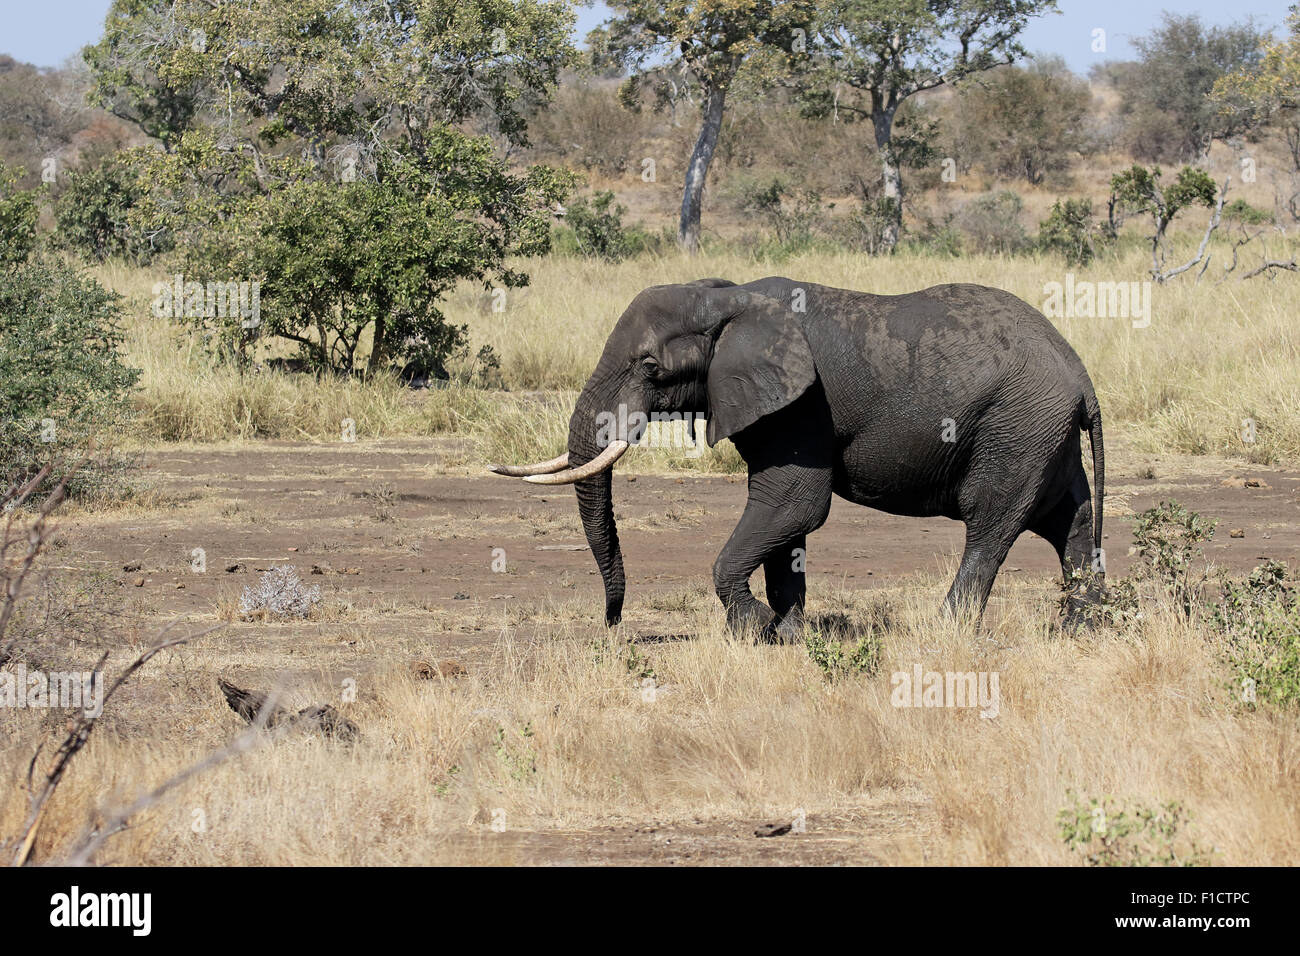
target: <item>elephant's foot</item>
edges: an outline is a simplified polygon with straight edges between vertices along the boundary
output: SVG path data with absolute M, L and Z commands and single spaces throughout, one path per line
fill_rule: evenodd
M 805 635 L 806 622 L 801 608 L 795 607 L 785 614 L 774 627 L 770 643 L 785 644 L 796 644 L 803 643 Z
M 736 601 L 727 607 L 727 627 L 734 638 L 753 634 L 755 643 L 777 643 L 778 622 L 774 613 L 767 605 L 750 595 L 748 599 Z
M 1104 621 L 1106 612 L 1105 595 L 1100 591 L 1092 587 L 1067 594 L 1063 602 L 1064 616 L 1060 626 L 1063 631 L 1069 633 L 1078 633 L 1096 630 Z

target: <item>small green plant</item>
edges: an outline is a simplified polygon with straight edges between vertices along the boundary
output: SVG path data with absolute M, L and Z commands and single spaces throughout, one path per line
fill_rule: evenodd
M 1183 806 L 1177 801 L 1165 802 L 1155 809 L 1136 803 L 1122 804 L 1109 796 L 1084 800 L 1072 790 L 1066 792 L 1071 804 L 1060 810 L 1057 817 L 1058 832 L 1069 850 L 1083 855 L 1088 866 L 1202 866 L 1211 863 L 1212 852 L 1199 846 L 1186 835 L 1191 820 Z
M 1300 593 L 1288 582 L 1286 564 L 1276 561 L 1269 561 L 1254 569 L 1245 581 L 1224 581 L 1222 597 L 1212 612 L 1211 623 L 1225 641 L 1227 659 L 1234 676 L 1231 687 L 1248 707 L 1263 703 L 1281 707 L 1300 706 Z
M 648 657 L 642 654 L 634 642 L 601 635 L 592 640 L 593 662 L 599 665 L 608 660 L 620 660 L 628 673 L 638 680 L 658 677 Z
M 498 726 L 495 737 L 495 753 L 507 770 L 512 779 L 521 782 L 525 781 L 536 772 L 536 751 L 533 741 L 535 730 L 531 722 L 526 722 L 516 735 L 519 739 L 517 743 L 511 742 L 505 728 Z
M 1154 583 L 1190 619 L 1201 602 L 1209 577 L 1200 545 L 1213 539 L 1217 522 L 1207 520 L 1171 499 L 1139 514 L 1134 525 L 1136 552 L 1142 563 L 1140 573 Z
M 872 676 L 877 672 L 880 661 L 880 642 L 874 631 L 868 632 L 851 644 L 844 640 L 831 638 L 815 627 L 808 627 L 805 636 L 805 647 L 809 657 L 829 680 L 834 680 L 842 677 L 861 676 Z

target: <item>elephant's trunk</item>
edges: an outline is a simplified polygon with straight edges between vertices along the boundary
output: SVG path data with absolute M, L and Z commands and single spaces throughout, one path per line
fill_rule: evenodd
M 612 468 L 607 468 L 596 474 L 574 482 L 582 524 L 586 537 L 601 574 L 605 592 L 605 615 L 607 626 L 620 623 L 625 590 L 625 575 L 612 502 Z M 600 402 L 592 397 L 589 387 L 580 395 L 570 422 L 569 437 L 569 467 L 577 467 L 597 457 L 602 451 L 596 439 L 598 426 L 597 415 L 602 409 Z

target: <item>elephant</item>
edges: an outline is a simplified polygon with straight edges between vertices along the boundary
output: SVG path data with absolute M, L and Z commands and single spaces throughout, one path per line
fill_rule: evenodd
M 1092 381 L 1076 353 L 1044 315 L 1008 292 L 973 284 L 945 284 L 902 295 L 880 295 L 770 277 L 743 284 L 717 279 L 651 287 L 638 294 L 617 322 L 570 416 L 567 454 L 528 466 L 492 465 L 494 472 L 541 484 L 574 483 L 582 526 L 603 580 L 607 626 L 621 622 L 626 580 L 611 498 L 612 465 L 640 436 L 609 438 L 597 423 L 618 414 L 706 416 L 708 445 L 729 437 L 748 467 L 748 500 L 741 517 L 713 566 L 713 582 L 731 632 L 756 632 L 763 641 L 795 639 L 804 628 L 806 537 L 827 521 L 832 495 L 895 515 L 948 517 L 965 523 L 964 551 L 942 610 L 980 623 L 995 577 L 1017 536 L 1031 530 L 1055 546 L 1067 587 L 1066 624 L 1087 625 L 1104 592 L 1102 524 L 1104 453 L 1100 410 Z M 1089 434 L 1095 480 L 1094 499 L 1083 465 L 1080 432 Z M 760 565 L 764 568 L 767 604 L 754 597 L 748 581 Z

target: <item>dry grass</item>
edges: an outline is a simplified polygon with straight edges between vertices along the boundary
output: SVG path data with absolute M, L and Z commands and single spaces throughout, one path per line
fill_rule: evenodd
M 1066 266 L 1049 257 L 947 259 L 909 254 L 884 259 L 818 250 L 774 265 L 737 253 L 649 258 L 617 264 L 559 257 L 525 263 L 533 284 L 509 294 L 504 313 L 486 307 L 482 289 L 467 285 L 449 298 L 446 311 L 452 321 L 469 326 L 473 351 L 490 343 L 501 357 L 506 393 L 457 385 L 415 394 L 390 378 L 368 383 L 270 373 L 244 375 L 208 361 L 198 343 L 166 321 L 148 315 L 149 273 L 112 266 L 100 269 L 99 277 L 129 297 L 128 357 L 145 372 L 136 402 L 139 442 L 282 438 L 338 440 L 345 419 L 353 420 L 358 438 L 455 432 L 471 438 L 473 462 L 547 458 L 563 449 L 573 392 L 582 386 L 615 320 L 635 295 L 649 285 L 720 275 L 740 282 L 778 273 L 842 287 L 892 294 L 946 282 L 977 282 L 1003 288 L 1042 308 L 1046 282 L 1065 282 Z M 1297 277 L 1213 283 L 1217 264 L 1198 285 L 1190 275 L 1153 289 L 1151 326 L 1136 329 L 1124 318 L 1063 318 L 1057 324 L 1082 357 L 1097 385 L 1108 429 L 1121 430 L 1137 450 L 1233 455 L 1264 463 L 1300 456 L 1300 350 L 1288 305 Z M 730 471 L 741 467 L 734 450 L 725 445 L 695 461 L 680 451 L 649 451 L 638 456 L 637 468 Z M 1145 250 L 1130 244 L 1120 258 L 1073 270 L 1077 279 L 1104 282 L 1140 280 L 1148 264 Z M 1242 442 L 1242 420 L 1256 421 L 1256 442 Z
M 695 639 L 638 645 L 635 661 L 583 612 L 557 603 L 529 641 L 503 621 L 492 668 L 457 679 L 418 680 L 387 643 L 375 646 L 373 673 L 319 673 L 294 685 L 286 705 L 332 701 L 362 727 L 362 741 L 349 746 L 303 735 L 277 738 L 196 780 L 112 841 L 103 861 L 138 864 L 346 864 L 509 862 L 537 859 L 491 830 L 494 811 L 510 833 L 568 838 L 578 859 L 586 830 L 604 826 L 688 827 L 703 822 L 744 833 L 755 823 L 806 810 L 810 829 L 849 827 L 886 793 L 908 808 L 892 830 L 844 849 L 845 858 L 901 863 L 1065 864 L 1075 862 L 1055 826 L 1070 789 L 1089 796 L 1111 795 L 1150 806 L 1179 799 L 1192 816 L 1180 840 L 1213 849 L 1217 864 L 1294 864 L 1300 860 L 1300 811 L 1292 798 L 1300 780 L 1300 725 L 1294 716 L 1245 711 L 1236 705 L 1211 636 L 1157 611 L 1140 632 L 1106 630 L 1081 639 L 1054 632 L 1039 592 L 1006 584 L 994 595 L 998 615 L 986 638 L 974 639 L 930 612 L 939 582 L 928 578 L 869 595 L 814 586 L 821 612 L 846 612 L 859 623 L 886 618 L 880 673 L 827 680 L 801 647 L 758 647 L 724 638 L 711 596 L 688 590 L 669 603 Z M 212 673 L 239 671 L 241 661 L 210 638 L 155 666 L 74 766 L 51 811 L 37 858 L 55 857 L 95 810 L 165 779 L 236 733 L 240 724 L 216 693 Z M 999 716 L 982 720 L 974 709 L 892 707 L 890 674 L 916 665 L 929 670 L 998 672 L 1001 696 Z M 4 774 L 18 780 L 33 747 L 54 730 L 31 711 L 4 711 Z M 0 800 L 0 832 L 13 832 L 27 805 L 23 793 L 11 787 Z M 640 674 L 653 667 L 657 684 L 654 701 L 643 699 Z M 341 704 L 340 687 L 357 675 L 357 700 Z M 633 606 L 629 618 L 663 620 L 661 610 Z

